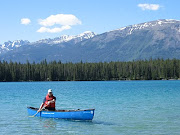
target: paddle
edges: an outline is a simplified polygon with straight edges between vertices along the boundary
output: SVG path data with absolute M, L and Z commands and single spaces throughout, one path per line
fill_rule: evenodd
M 30 117 L 34 117 L 46 107 L 48 105 L 46 105 L 44 106 L 32 116 L 28 116 Z

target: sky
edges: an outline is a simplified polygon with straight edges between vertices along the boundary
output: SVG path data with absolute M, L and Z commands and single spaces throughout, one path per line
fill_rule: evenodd
M 53 38 L 58 37 L 62 35 L 77 35 L 86 31 L 92 31 L 98 34 L 117 29 L 126 26 L 146 22 L 161 19 L 173 19 L 180 20 L 180 10 L 179 6 L 180 4 L 180 0 L 0 0 L 0 45 L 7 41 L 22 40 L 28 40 L 32 42 L 42 39 L 49 38 Z

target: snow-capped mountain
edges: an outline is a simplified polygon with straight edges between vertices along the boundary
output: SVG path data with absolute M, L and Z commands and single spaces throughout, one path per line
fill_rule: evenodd
M 15 50 L 13 49 L 18 48 L 24 45 L 26 45 L 30 44 L 30 42 L 26 40 L 16 40 L 14 41 L 10 41 L 6 42 L 2 45 L 0 45 L 0 54 L 3 53 L 7 52 L 8 51 Z
M 0 55 L 0 59 L 9 61 L 10 60 L 15 61 L 26 62 L 28 59 L 31 63 L 32 61 L 39 62 L 45 59 L 48 61 L 56 60 L 60 60 L 63 62 L 80 62 L 81 60 L 85 62 L 122 61 L 129 61 L 143 59 L 158 58 L 169 59 L 176 58 L 180 59 L 180 21 L 176 20 L 168 19 L 159 20 L 132 25 L 100 34 L 96 35 L 92 32 L 85 32 L 76 36 L 70 36 L 66 35 L 52 39 L 46 39 L 31 43 L 26 46 L 25 45 L 19 46 L 21 47 L 16 46 L 17 49 L 10 51 Z M 9 49 L 7 46 L 11 47 L 16 45 L 10 44 L 2 45 L 1 48 L 5 47 Z
M 83 41 L 83 40 L 91 38 L 95 36 L 96 35 L 95 33 L 90 31 L 87 31 L 85 32 L 75 36 L 67 35 L 63 35 L 59 37 L 57 37 L 53 39 L 43 39 L 35 42 L 31 42 L 31 44 L 29 41 L 25 40 L 18 40 L 5 42 L 3 45 L 0 45 L 0 54 L 7 53 L 5 52 L 11 51 L 17 48 L 21 47 L 25 45 L 33 45 L 44 44 L 48 44 L 52 45 L 57 44 L 68 42 L 78 43 L 79 42 Z
M 87 31 L 85 32 L 75 36 L 73 35 L 74 36 L 70 35 L 63 35 L 59 37 L 53 38 L 55 39 L 49 39 L 51 38 L 47 39 L 42 39 L 34 43 L 40 44 L 38 43 L 44 43 L 53 45 L 51 44 L 57 44 L 65 42 L 73 41 L 75 43 L 82 41 L 86 39 L 88 39 L 94 37 L 96 34 L 95 33 L 90 31 Z
M 95 55 L 98 60 L 103 61 L 128 61 L 140 59 L 159 58 L 165 58 L 163 59 L 172 58 L 180 58 L 180 21 L 171 19 L 159 19 L 161 20 L 152 21 L 134 25 L 132 25 L 115 30 L 98 35 L 91 39 L 82 42 L 81 45 L 86 46 L 86 49 L 92 51 L 88 53 L 93 55 L 89 58 L 93 58 L 92 56 Z M 98 56 L 101 58 L 97 58 Z
M 159 20 L 148 22 L 143 23 L 139 24 L 132 25 L 125 27 L 123 27 L 119 29 L 114 30 L 112 31 L 117 31 L 122 32 L 126 35 L 123 36 L 129 35 L 138 30 L 148 29 L 151 28 L 156 29 L 157 27 L 161 27 L 177 23 L 180 23 L 180 20 L 168 19 L 159 19 Z

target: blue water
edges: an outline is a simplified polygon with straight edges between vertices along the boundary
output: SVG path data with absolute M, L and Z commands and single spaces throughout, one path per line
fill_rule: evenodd
M 0 109 L 0 134 L 15 134 L 22 135 L 26 134 L 37 135 L 41 134 L 44 135 L 62 135 L 60 134 L 69 135 L 103 135 L 107 134 L 112 135 L 180 135 L 180 81 L 100 81 L 94 82 L 4 82 L 0 83 L 1 106 Z M 39 117 L 32 118 L 28 117 L 26 107 L 28 106 L 39 107 L 49 88 L 53 89 L 54 93 L 57 99 L 56 106 L 57 109 L 82 109 L 95 108 L 95 115 L 92 122 L 82 121 L 77 121 L 46 118 L 37 118 Z

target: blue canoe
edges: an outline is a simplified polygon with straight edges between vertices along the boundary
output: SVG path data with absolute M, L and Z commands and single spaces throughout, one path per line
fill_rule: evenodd
M 75 110 L 57 110 L 53 111 L 45 110 L 45 109 L 43 110 L 36 115 L 38 117 L 54 118 L 65 119 L 81 120 L 92 120 L 94 116 L 94 110 L 96 109 L 79 110 L 81 109 Z M 28 113 L 31 117 L 32 116 L 37 113 L 38 108 L 31 107 L 27 107 Z

